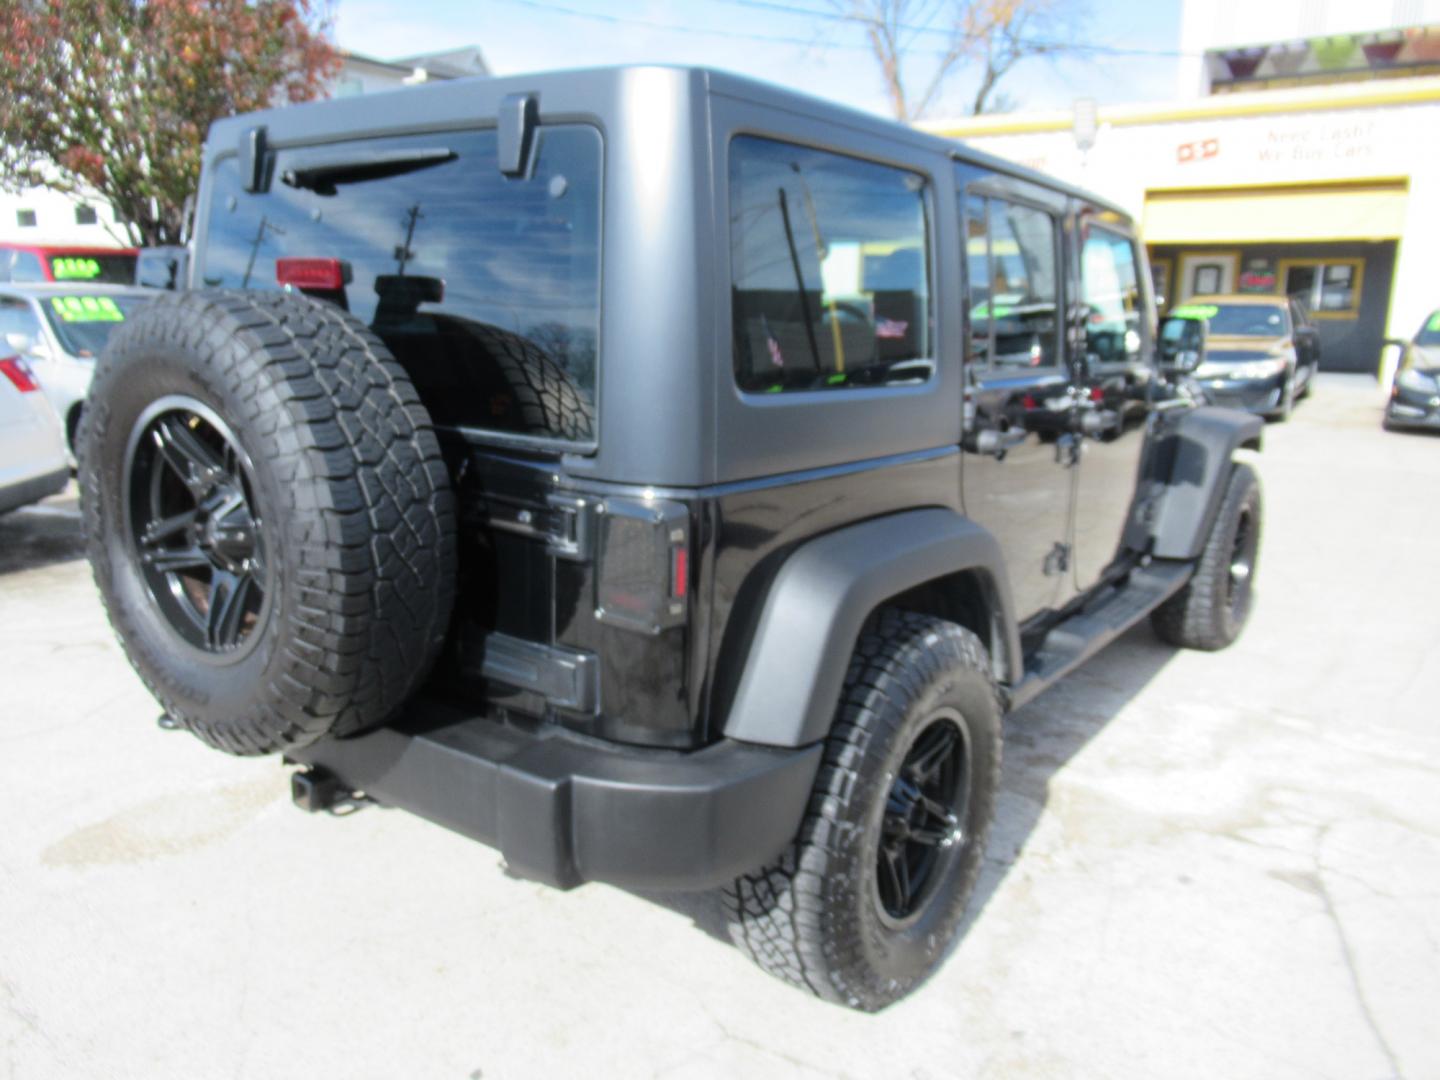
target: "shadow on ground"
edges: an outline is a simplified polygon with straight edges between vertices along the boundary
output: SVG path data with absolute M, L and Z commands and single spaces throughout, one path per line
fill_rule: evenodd
M 1019 858 L 1046 810 L 1054 777 L 1150 683 L 1177 651 L 1154 636 L 1145 623 L 1135 628 L 1075 672 L 1006 719 L 999 812 L 991 832 L 982 871 L 954 948 L 963 948 L 964 939 Z M 637 893 L 632 894 L 689 918 L 700 931 L 728 944 L 729 939 L 719 898 L 715 893 Z
M 38 504 L 18 510 L 0 517 L 0 576 L 84 558 L 85 554 L 77 490 L 72 483 L 65 491 Z

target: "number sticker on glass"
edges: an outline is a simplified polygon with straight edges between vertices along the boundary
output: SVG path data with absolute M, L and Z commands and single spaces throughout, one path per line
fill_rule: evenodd
M 57 280 L 90 280 L 100 277 L 101 267 L 98 259 L 81 257 L 54 257 L 51 261 L 52 275 Z
M 65 322 L 123 322 L 125 316 L 112 297 L 74 296 L 52 297 L 51 303 L 56 314 Z

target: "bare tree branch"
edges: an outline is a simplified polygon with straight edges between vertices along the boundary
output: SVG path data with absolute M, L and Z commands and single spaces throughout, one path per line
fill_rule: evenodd
M 997 103 L 996 85 L 1018 65 L 1030 58 L 1078 50 L 1072 24 L 1063 19 L 1066 14 L 1078 19 L 1076 0 L 830 0 L 834 11 L 863 30 L 877 63 L 893 114 L 901 121 L 917 120 L 938 103 L 946 84 L 958 71 L 973 64 L 978 67 L 978 83 L 970 108 L 976 114 Z M 917 93 L 910 79 L 914 66 L 930 64 L 929 77 Z

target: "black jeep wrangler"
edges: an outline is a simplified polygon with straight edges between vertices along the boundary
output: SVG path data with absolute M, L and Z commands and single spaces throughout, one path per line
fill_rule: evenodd
M 1147 615 L 1165 641 L 1211 650 L 1235 640 L 1249 609 L 1261 522 L 1257 478 L 1235 453 L 1260 446 L 1259 419 L 1192 404 L 1158 366 L 1146 259 L 1126 213 L 1102 200 L 945 140 L 728 75 L 701 70 L 633 68 L 456 82 L 266 112 L 217 122 L 207 141 L 188 290 L 162 296 L 117 332 L 97 371 L 84 440 L 83 495 L 94 574 L 123 647 L 172 722 L 231 754 L 281 753 L 296 765 L 295 798 L 312 811 L 363 798 L 409 810 L 500 849 L 512 870 L 564 888 L 592 879 L 637 889 L 723 889 L 735 941 L 765 969 L 831 1001 L 876 1010 L 916 987 L 946 955 L 980 868 L 999 779 L 1002 718 Z

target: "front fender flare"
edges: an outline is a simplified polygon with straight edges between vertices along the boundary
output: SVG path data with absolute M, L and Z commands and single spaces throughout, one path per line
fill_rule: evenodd
M 1265 422 L 1258 416 L 1236 410 L 1209 406 L 1198 408 L 1182 417 L 1166 440 L 1169 445 L 1164 448 L 1169 467 L 1153 528 L 1153 555 L 1160 558 L 1188 560 L 1199 557 L 1220 506 L 1229 476 L 1234 453 L 1243 446 L 1260 446 Z
M 873 519 L 806 542 L 785 560 L 769 589 L 725 725 L 724 735 L 735 740 L 779 746 L 803 746 L 823 738 L 830 728 L 850 659 L 864 621 L 885 601 L 919 585 L 965 570 L 976 570 L 984 583 L 993 621 L 1003 646 L 1008 682 L 1018 678 L 1019 643 L 1002 551 L 994 536 L 977 524 L 948 509 L 930 508 Z

